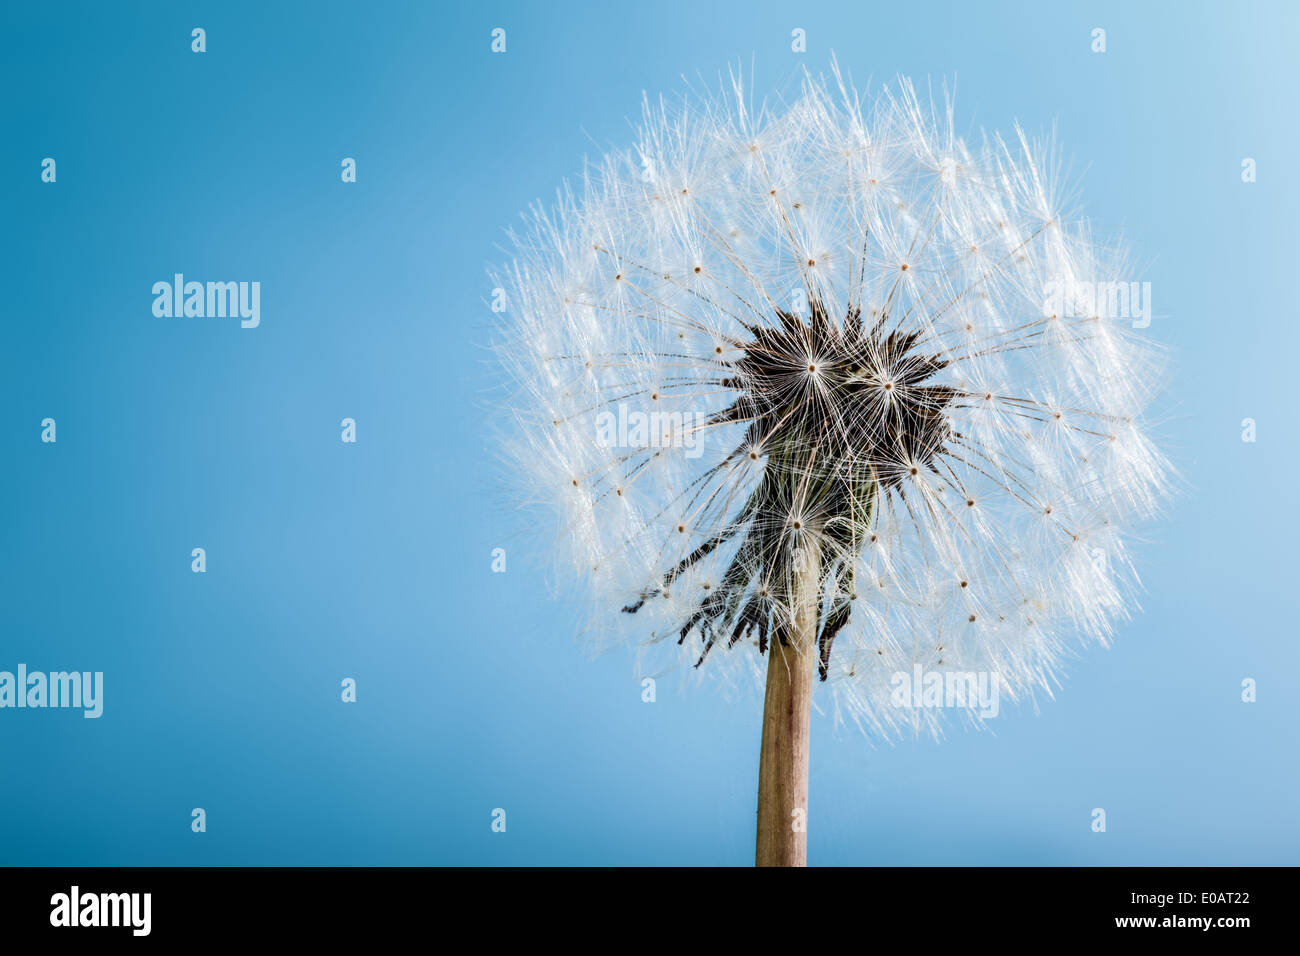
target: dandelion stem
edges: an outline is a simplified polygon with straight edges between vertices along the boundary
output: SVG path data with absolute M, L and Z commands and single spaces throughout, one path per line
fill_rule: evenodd
M 793 626 L 785 630 L 787 641 L 774 639 L 770 644 L 763 718 L 759 775 L 756 845 L 756 866 L 806 866 L 810 725 L 810 710 L 817 659 L 817 637 L 820 601 L 820 561 L 817 547 L 804 547 L 796 560 L 792 586 Z

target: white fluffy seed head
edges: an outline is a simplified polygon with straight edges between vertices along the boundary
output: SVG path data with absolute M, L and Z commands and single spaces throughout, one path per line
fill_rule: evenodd
M 1079 312 L 1069 290 L 1133 281 L 1122 251 L 1094 243 L 1087 226 L 1061 209 L 1055 154 L 1017 134 L 966 143 L 952 131 L 951 110 L 925 105 L 906 80 L 866 101 L 836 74 L 834 84 L 807 77 L 794 103 L 753 113 L 738 80 L 724 94 L 645 106 L 637 144 L 604 157 L 550 209 L 534 208 L 513 238 L 514 260 L 493 276 L 508 305 L 499 353 L 518 391 L 507 445 L 512 474 L 554 520 L 557 576 L 585 598 L 593 640 L 642 643 L 652 673 L 679 662 L 732 683 L 762 679 L 760 645 L 792 617 L 790 577 L 801 547 L 819 550 L 822 624 L 847 613 L 823 657 L 835 714 L 873 732 L 940 728 L 943 708 L 898 707 L 898 678 L 922 670 L 987 674 L 1004 700 L 1051 688 L 1059 662 L 1077 637 L 1105 642 L 1131 606 L 1137 579 L 1125 550 L 1125 531 L 1154 513 L 1169 494 L 1169 468 L 1140 423 L 1160 379 L 1161 350 L 1125 316 Z M 906 359 L 890 355 L 889 334 L 909 343 Z M 921 424 L 942 447 L 917 446 Z

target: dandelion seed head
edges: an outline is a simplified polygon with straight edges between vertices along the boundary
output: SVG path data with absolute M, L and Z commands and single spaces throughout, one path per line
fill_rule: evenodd
M 1120 319 L 1045 310 L 1043 290 L 1051 281 L 1098 282 L 1129 274 L 1123 250 L 1096 243 L 1086 222 L 1063 207 L 1057 153 L 1020 133 L 965 142 L 952 130 L 951 107 L 935 109 L 905 79 L 866 98 L 836 74 L 831 81 L 808 77 L 792 102 L 756 109 L 741 84 L 675 104 L 646 101 L 636 144 L 597 160 L 578 190 L 562 189 L 554 206 L 533 208 L 513 235 L 514 259 L 493 276 L 511 304 L 498 352 L 518 390 L 509 447 L 512 472 L 554 519 L 557 578 L 583 597 L 594 641 L 639 645 L 656 674 L 672 663 L 737 687 L 762 678 L 765 648 L 789 634 L 794 616 L 794 581 L 810 559 L 820 579 L 816 651 L 835 715 L 875 734 L 940 730 L 943 711 L 900 709 L 891 703 L 891 679 L 918 664 L 989 674 L 1009 700 L 1051 691 L 1061 663 L 1078 640 L 1106 643 L 1132 609 L 1137 577 L 1127 553 L 1128 534 L 1169 498 L 1170 470 L 1143 423 L 1163 365 L 1159 345 Z

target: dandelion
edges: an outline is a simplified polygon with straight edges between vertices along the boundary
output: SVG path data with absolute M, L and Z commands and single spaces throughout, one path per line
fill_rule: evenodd
M 805 855 L 810 707 L 820 681 L 835 717 L 877 735 L 938 730 L 946 708 L 981 722 L 970 696 L 949 708 L 898 706 L 899 677 L 917 670 L 983 675 L 1005 699 L 1050 690 L 1073 642 L 1106 641 L 1132 607 L 1137 578 L 1125 552 L 1128 530 L 1155 512 L 1169 492 L 1169 471 L 1140 419 L 1160 380 L 1161 349 L 1119 317 L 1052 310 L 1052 289 L 1086 287 L 1128 276 L 1123 250 L 1099 244 L 1066 204 L 1054 147 L 989 134 L 970 144 L 953 132 L 952 108 L 925 103 L 905 79 L 866 100 L 835 70 L 830 81 L 807 75 L 794 102 L 753 109 L 741 82 L 673 105 L 647 102 L 635 147 L 605 155 L 551 208 L 534 208 L 513 238 L 514 260 L 495 277 L 511 306 L 500 354 L 520 392 L 510 443 L 511 468 L 555 516 L 560 577 L 584 595 L 598 639 L 637 642 L 662 665 L 681 663 L 734 684 L 766 677 L 759 783 L 758 863 L 803 864 Z

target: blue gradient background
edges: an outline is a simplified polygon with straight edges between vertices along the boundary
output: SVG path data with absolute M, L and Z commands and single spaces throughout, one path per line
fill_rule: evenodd
M 0 668 L 104 670 L 106 714 L 95 722 L 74 711 L 0 710 L 0 864 L 747 864 L 751 859 L 760 702 L 661 689 L 656 704 L 642 704 L 630 652 L 589 660 L 573 638 L 576 610 L 551 600 L 544 570 L 495 471 L 487 265 L 522 208 L 580 170 L 583 155 L 628 142 L 643 90 L 677 92 L 681 77 L 753 63 L 760 93 L 786 88 L 798 68 L 825 69 L 832 48 L 857 80 L 956 78 L 960 124 L 1058 130 L 1099 232 L 1127 236 L 1155 296 L 1153 335 L 1173 346 L 1176 370 L 1159 429 L 1190 489 L 1137 550 L 1149 594 L 1112 649 L 1082 654 L 1054 702 L 1004 712 L 992 732 L 880 745 L 815 720 L 809 859 L 820 864 L 1247 864 L 1300 862 L 1297 816 L 1296 354 L 1298 18 L 1286 3 L 1199 4 L 645 3 L 626 5 L 262 4 L 6 4 L 0 22 L 0 211 L 5 227 L 0 368 L 3 426 Z M 151 284 L 174 274 L 262 282 L 262 324 L 153 318 Z M 208 573 L 190 573 L 190 548 L 207 548 Z M 341 418 L 358 420 L 358 444 L 339 442 Z M 508 548 L 509 572 L 490 573 L 491 549 Z M 343 156 L 358 159 L 358 183 L 339 182 Z M 43 417 L 58 419 L 58 444 L 39 442 Z M 207 29 L 208 53 L 190 53 L 191 27 Z M 495 26 L 508 29 L 508 54 L 488 51 Z M 1243 677 L 1259 681 L 1259 703 L 1239 701 Z M 190 832 L 190 808 L 207 809 L 208 833 Z M 1107 29 L 1108 53 L 1090 53 L 1090 30 Z M 355 677 L 359 702 L 341 704 L 339 682 Z M 790 53 L 791 28 L 807 30 L 808 53 Z M 1239 181 L 1244 156 L 1258 160 L 1258 183 Z M 1108 833 L 1090 831 L 1092 807 L 1108 810 Z M 44 156 L 58 160 L 56 185 L 39 181 Z M 490 832 L 494 807 L 508 810 L 508 833 Z M 1245 416 L 1258 420 L 1258 443 L 1239 440 Z

